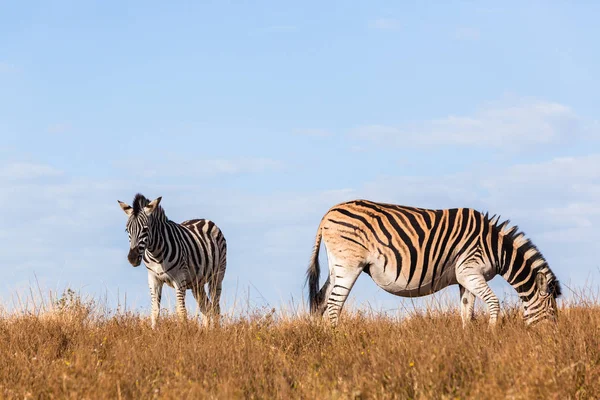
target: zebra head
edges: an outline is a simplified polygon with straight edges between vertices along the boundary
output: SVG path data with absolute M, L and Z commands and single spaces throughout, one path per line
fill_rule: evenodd
M 548 320 L 556 322 L 558 313 L 557 310 L 556 298 L 561 295 L 561 289 L 559 281 L 553 275 L 550 271 L 540 271 L 535 274 L 532 296 L 524 301 L 524 320 L 527 325 L 531 325 L 544 320 Z
M 137 194 L 134 199 L 133 203 L 133 207 L 118 200 L 119 205 L 128 217 L 126 225 L 126 230 L 128 233 L 130 245 L 130 249 L 127 257 L 132 266 L 136 267 L 141 264 L 142 258 L 147 245 L 154 212 L 158 207 L 161 200 L 161 196 L 151 202 L 141 194 Z

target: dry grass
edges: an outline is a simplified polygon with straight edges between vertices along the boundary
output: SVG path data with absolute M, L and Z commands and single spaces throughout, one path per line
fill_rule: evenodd
M 484 317 L 464 331 L 457 312 L 416 313 L 401 322 L 384 316 L 346 313 L 337 330 L 303 316 L 292 318 L 269 313 L 233 319 L 216 328 L 204 329 L 195 322 L 180 323 L 171 317 L 162 319 L 158 329 L 151 330 L 147 319 L 131 313 L 112 314 L 71 294 L 60 301 L 54 310 L 34 315 L 6 315 L 0 319 L 0 397 L 5 398 L 262 398 L 341 398 L 490 398 L 541 399 L 600 398 L 600 308 L 596 301 L 573 303 L 562 307 L 558 326 L 539 326 L 530 330 L 524 327 L 516 309 L 509 311 L 496 331 L 488 331 Z

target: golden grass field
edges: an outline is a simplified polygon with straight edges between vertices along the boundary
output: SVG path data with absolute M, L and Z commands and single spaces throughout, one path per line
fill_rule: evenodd
M 11 314 L 5 313 L 0 319 L 0 398 L 117 399 L 121 398 L 224 399 L 248 398 L 253 399 L 439 399 L 600 399 L 600 307 L 596 300 L 562 302 L 558 325 L 523 326 L 517 306 L 504 310 L 501 324 L 493 331 L 488 329 L 485 315 L 479 314 L 476 322 L 463 331 L 458 311 L 416 311 L 401 320 L 374 313 L 344 312 L 340 325 L 335 329 L 300 312 L 298 316 L 280 315 L 271 311 L 227 319 L 219 327 L 203 328 L 193 319 L 182 323 L 171 317 L 162 318 L 155 332 L 150 328 L 148 319 L 137 314 L 109 312 L 92 302 L 83 301 L 72 294 L 57 301 L 51 311 Z

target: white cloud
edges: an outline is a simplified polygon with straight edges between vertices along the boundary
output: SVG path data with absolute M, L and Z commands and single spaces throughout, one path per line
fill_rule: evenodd
M 593 227 L 593 220 L 599 219 L 600 215 L 600 203 L 594 202 L 576 202 L 569 203 L 561 207 L 556 207 L 542 208 L 541 213 L 547 215 L 549 219 L 569 225 L 576 229 L 579 228 L 589 228 Z
M 591 154 L 586 156 L 574 157 L 558 157 L 548 161 L 538 163 L 522 164 L 508 166 L 500 176 L 496 176 L 484 181 L 484 187 L 491 189 L 499 188 L 508 186 L 526 188 L 534 184 L 538 186 L 548 185 L 550 187 L 558 181 L 565 185 L 562 189 L 566 192 L 576 193 L 582 196 L 582 192 L 591 190 L 597 192 L 599 182 L 595 180 L 600 179 L 600 154 Z M 582 182 L 586 184 L 581 186 Z
M 451 115 L 444 118 L 400 126 L 370 125 L 359 127 L 351 132 L 351 136 L 358 139 L 367 140 L 387 145 L 451 145 L 501 148 L 515 150 L 526 150 L 529 146 L 563 142 L 587 136 L 591 137 L 595 132 L 590 132 L 584 120 L 573 112 L 569 107 L 558 103 L 542 101 L 520 100 L 516 104 L 504 105 L 490 105 L 480 110 L 471 116 L 457 116 Z
M 378 18 L 369 22 L 369 27 L 373 29 L 390 31 L 393 30 L 398 30 L 401 26 L 399 21 L 395 19 L 389 18 Z

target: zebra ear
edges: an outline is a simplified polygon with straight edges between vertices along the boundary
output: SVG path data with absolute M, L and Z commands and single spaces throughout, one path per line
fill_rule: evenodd
M 152 201 L 146 206 L 144 207 L 144 211 L 147 216 L 151 215 L 159 205 L 162 198 L 163 197 L 158 197 L 158 198 Z
M 545 274 L 541 272 L 538 272 L 535 279 L 536 283 L 536 285 L 541 292 L 545 294 L 549 293 L 549 289 L 548 280 Z
M 132 207 L 127 204 L 122 202 L 118 200 L 118 202 L 120 206 L 127 216 L 129 216 L 131 215 L 133 211 Z

